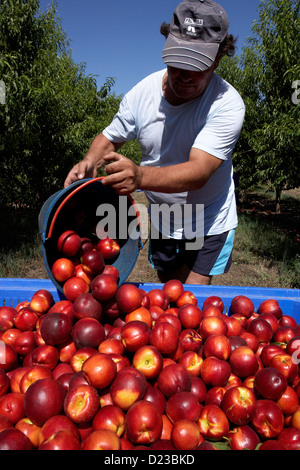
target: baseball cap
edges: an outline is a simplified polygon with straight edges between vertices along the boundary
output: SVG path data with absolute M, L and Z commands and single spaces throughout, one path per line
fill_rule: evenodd
M 227 14 L 223 7 L 212 0 L 184 0 L 175 10 L 170 25 L 170 31 L 165 44 L 162 57 L 165 64 L 174 67 L 194 71 L 203 71 L 211 67 L 215 59 L 218 52 L 220 43 L 225 39 L 228 33 L 229 26 Z

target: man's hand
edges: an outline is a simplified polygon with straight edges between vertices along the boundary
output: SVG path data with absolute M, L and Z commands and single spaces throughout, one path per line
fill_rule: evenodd
M 97 175 L 97 167 L 87 160 L 83 160 L 77 164 L 72 168 L 67 177 L 64 183 L 65 188 L 76 181 L 87 178 L 95 178 Z
M 104 168 L 108 176 L 105 176 L 102 180 L 102 184 L 109 185 L 116 190 L 117 193 L 122 195 L 129 194 L 133 192 L 140 187 L 140 167 L 132 161 L 126 157 L 122 155 L 115 152 L 111 152 L 102 159 L 108 164 Z
M 123 143 L 114 143 L 109 141 L 102 133 L 95 137 L 92 143 L 88 152 L 85 157 L 82 161 L 75 165 L 69 173 L 65 181 L 64 186 L 66 187 L 76 181 L 86 178 L 96 178 L 98 170 L 103 167 L 105 162 L 103 158 L 104 156 L 116 151 L 120 149 Z

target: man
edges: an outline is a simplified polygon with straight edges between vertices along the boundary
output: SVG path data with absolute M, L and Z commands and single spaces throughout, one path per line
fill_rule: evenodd
M 176 225 L 169 231 L 163 228 L 163 222 L 155 223 L 155 228 L 163 233 L 159 239 L 149 236 L 149 259 L 163 283 L 174 277 L 187 284 L 210 284 L 213 275 L 221 274 L 229 270 L 234 237 L 237 221 L 231 156 L 242 127 L 245 111 L 244 104 L 240 96 L 234 88 L 214 73 L 223 55 L 234 48 L 232 36 L 228 34 L 228 20 L 225 10 L 212 0 L 185 0 L 176 8 L 170 25 L 164 25 L 163 33 L 167 37 L 162 58 L 168 68 L 148 76 L 126 94 L 113 121 L 93 142 L 85 158 L 72 169 L 66 179 L 65 186 L 83 177 L 96 177 L 98 169 L 104 166 L 107 174 L 101 183 L 110 185 L 120 194 L 128 194 L 138 189 L 144 190 L 150 204 L 150 218 L 151 209 L 166 203 L 171 208 L 174 204 L 184 210 L 188 205 L 193 209 L 188 221 L 184 218 L 182 226 Z M 124 142 L 136 138 L 141 146 L 142 156 L 140 167 L 118 152 Z M 187 239 L 185 225 L 201 227 L 202 212 L 198 207 L 204 207 L 204 223 L 202 222 L 204 241 L 202 248 L 195 243 L 196 249 L 187 249 Z M 202 238 L 199 229 L 195 237 Z

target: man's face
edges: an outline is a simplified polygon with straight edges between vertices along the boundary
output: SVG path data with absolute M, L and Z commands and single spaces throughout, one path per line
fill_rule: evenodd
M 203 94 L 209 84 L 213 74 L 218 64 L 213 64 L 213 66 L 203 72 L 190 71 L 172 67 L 168 65 L 168 84 L 171 90 L 178 100 L 183 102 L 187 102 L 192 100 Z

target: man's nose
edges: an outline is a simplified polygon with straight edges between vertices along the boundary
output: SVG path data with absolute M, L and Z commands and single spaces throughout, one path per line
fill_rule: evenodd
M 183 68 L 180 72 L 180 77 L 182 81 L 187 82 L 192 82 L 194 78 L 194 76 L 193 72 L 187 70 L 183 70 Z

